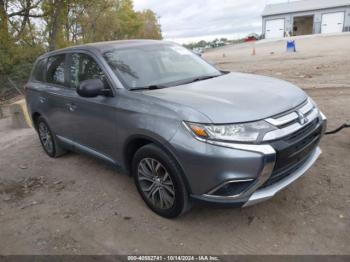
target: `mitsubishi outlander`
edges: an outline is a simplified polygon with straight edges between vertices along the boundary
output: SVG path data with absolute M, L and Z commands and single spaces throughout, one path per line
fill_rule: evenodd
M 313 100 L 294 84 L 264 76 L 220 71 L 187 49 L 171 42 L 147 40 L 129 40 L 88 44 L 50 52 L 37 59 L 31 76 L 25 87 L 28 108 L 43 148 L 50 157 L 57 157 L 70 150 L 88 154 L 120 167 L 133 177 L 138 191 L 149 208 L 163 217 L 172 218 L 178 216 L 190 208 L 196 201 L 229 206 L 246 207 L 268 199 L 300 177 L 313 165 L 321 153 L 319 142 L 326 129 L 326 119 Z

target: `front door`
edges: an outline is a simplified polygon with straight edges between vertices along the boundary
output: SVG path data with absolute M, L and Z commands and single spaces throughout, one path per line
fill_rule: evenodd
M 72 105 L 72 115 L 74 115 L 74 121 L 75 129 L 74 140 L 78 145 L 102 158 L 109 158 L 108 160 L 114 160 L 116 133 L 116 117 L 114 105 L 116 101 L 116 98 L 112 96 L 101 96 L 90 98 L 80 97 L 77 93 Z M 70 66 L 69 70 L 70 76 L 71 88 L 76 89 L 82 81 L 90 79 L 101 79 L 105 84 L 106 89 L 111 88 L 105 73 L 103 71 L 97 61 L 88 54 L 84 53 L 72 53 L 70 59 Z

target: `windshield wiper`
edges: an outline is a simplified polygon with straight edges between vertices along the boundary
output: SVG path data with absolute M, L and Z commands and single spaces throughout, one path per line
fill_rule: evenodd
M 211 75 L 201 76 L 189 79 L 183 81 L 179 81 L 177 85 L 180 85 L 192 83 L 196 82 L 210 79 L 215 78 L 223 75 L 221 74 L 219 75 Z
M 177 86 L 185 84 L 193 83 L 194 82 L 201 81 L 217 77 L 222 76 L 221 74 L 219 75 L 209 75 L 192 78 L 190 79 L 173 82 L 171 84 L 169 83 L 166 85 L 151 85 L 143 87 L 137 87 L 129 89 L 132 91 L 139 90 L 152 90 L 161 89 L 173 86 Z
M 218 77 L 218 76 L 222 76 L 220 75 L 216 75 L 214 76 L 203 76 L 195 78 L 190 82 L 194 82 L 201 81 L 205 80 Z
M 166 88 L 166 86 L 160 85 L 149 85 L 151 86 L 139 87 L 132 88 L 129 90 L 133 91 L 140 90 L 154 90 Z

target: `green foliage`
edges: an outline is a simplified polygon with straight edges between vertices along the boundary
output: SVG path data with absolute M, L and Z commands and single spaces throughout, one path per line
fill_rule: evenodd
M 184 44 L 185 47 L 189 49 L 200 48 L 205 48 L 209 43 L 203 40 L 197 42 L 186 44 Z
M 189 49 L 202 48 L 215 48 L 223 46 L 227 44 L 234 44 L 243 43 L 245 40 L 245 38 L 238 39 L 234 40 L 230 40 L 226 38 L 221 38 L 219 39 L 217 38 L 211 41 L 206 41 L 202 40 L 200 41 L 187 44 L 184 44 L 183 46 Z
M 133 5 L 131 0 L 120 0 L 117 6 L 116 15 L 117 18 L 119 22 L 119 27 L 118 34 L 121 39 L 135 38 L 134 37 L 138 35 L 137 34 L 141 28 L 142 22 L 139 18 L 138 14 L 133 10 Z
M 152 10 L 147 9 L 139 13 L 139 18 L 141 22 L 141 26 L 139 29 L 138 34 L 137 36 L 142 39 L 148 39 L 146 38 L 157 39 L 159 40 L 163 38 L 162 37 L 161 29 L 158 23 L 156 15 Z
M 141 12 L 135 12 L 132 0 L 100 0 L 96 1 L 86 0 L 0 0 L 0 100 L 11 88 L 13 93 L 17 93 L 13 88 L 13 82 L 20 88 L 26 82 L 35 59 L 41 54 L 49 51 L 73 45 L 94 42 L 127 39 L 145 38 L 152 39 L 162 39 L 161 30 L 155 13 L 149 9 Z

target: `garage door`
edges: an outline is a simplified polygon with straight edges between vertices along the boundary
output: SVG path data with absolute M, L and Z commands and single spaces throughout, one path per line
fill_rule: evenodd
M 284 37 L 284 33 L 285 23 L 284 19 L 278 19 L 274 20 L 270 20 L 266 21 L 266 25 L 265 38 L 282 38 Z
M 324 14 L 322 16 L 322 28 L 321 32 L 324 33 L 336 33 L 343 32 L 344 22 L 344 12 L 336 12 L 338 13 L 334 13 Z

